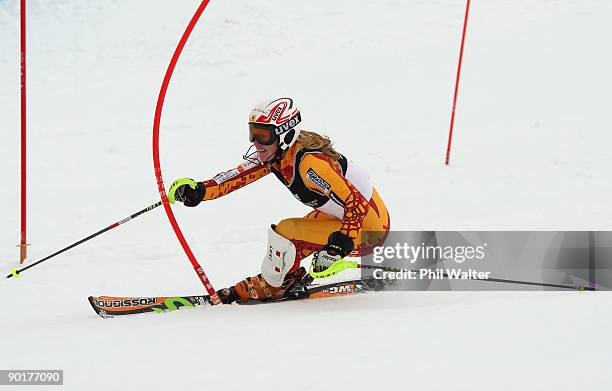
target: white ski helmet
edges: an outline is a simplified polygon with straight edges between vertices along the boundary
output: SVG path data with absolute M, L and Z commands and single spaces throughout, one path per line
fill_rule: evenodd
M 279 99 L 270 100 L 259 103 L 253 108 L 249 116 L 249 124 L 268 128 L 278 140 L 278 148 L 281 153 L 285 151 L 296 142 L 301 130 L 301 114 L 291 98 L 277 98 Z

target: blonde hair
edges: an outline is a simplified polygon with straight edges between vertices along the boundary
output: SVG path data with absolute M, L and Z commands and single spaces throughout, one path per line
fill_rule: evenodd
M 332 142 L 328 137 L 320 135 L 317 133 L 309 131 L 301 130 L 297 140 L 303 147 L 307 149 L 311 149 L 320 150 L 324 154 L 329 157 L 335 160 L 339 160 L 341 158 L 341 154 L 336 151 L 333 147 Z

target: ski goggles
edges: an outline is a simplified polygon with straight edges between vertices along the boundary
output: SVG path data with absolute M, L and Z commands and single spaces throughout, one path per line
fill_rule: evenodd
M 261 124 L 249 123 L 249 139 L 251 143 L 256 141 L 260 144 L 265 145 L 272 145 L 276 141 L 275 128 L 272 126 L 263 125 Z

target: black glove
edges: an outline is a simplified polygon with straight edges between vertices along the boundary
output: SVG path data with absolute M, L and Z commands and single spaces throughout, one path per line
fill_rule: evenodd
M 205 188 L 202 182 L 197 182 L 195 189 L 191 188 L 188 184 L 184 184 L 180 186 L 175 190 L 174 194 L 174 198 L 176 201 L 183 202 L 184 205 L 190 207 L 194 207 L 198 205 L 204 198 L 205 194 Z
M 353 251 L 354 247 L 354 240 L 339 231 L 335 231 L 330 234 L 328 238 L 328 242 L 319 252 L 315 253 L 313 261 L 314 265 L 313 271 L 320 272 L 325 270 L 335 262 L 345 257 Z

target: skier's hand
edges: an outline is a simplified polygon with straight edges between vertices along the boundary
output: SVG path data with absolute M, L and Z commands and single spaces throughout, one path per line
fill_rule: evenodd
M 205 188 L 202 182 L 196 182 L 192 179 L 188 178 L 182 178 L 173 182 L 169 189 L 168 196 L 169 201 L 172 205 L 176 201 L 183 202 L 184 206 L 193 207 L 197 206 L 204 198 L 205 194 Z
M 336 231 L 331 233 L 328 239 L 328 243 L 317 253 L 314 256 L 314 266 L 313 270 L 316 272 L 321 272 L 327 269 L 335 262 L 345 257 L 353 251 L 354 247 L 354 240 L 339 231 Z

